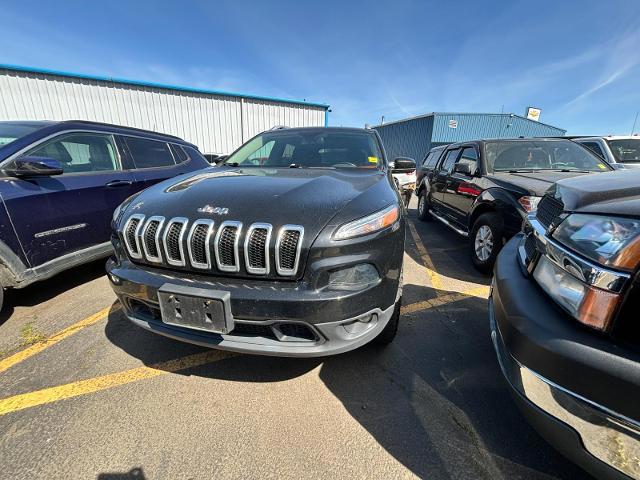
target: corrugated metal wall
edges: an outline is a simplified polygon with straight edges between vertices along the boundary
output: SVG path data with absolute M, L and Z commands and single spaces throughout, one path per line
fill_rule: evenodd
M 78 76 L 69 76 L 5 68 L 0 68 L 0 120 L 64 120 L 75 119 L 102 122 L 147 129 L 178 136 L 197 145 L 204 153 L 229 153 L 256 134 L 277 125 L 298 126 L 321 126 L 325 124 L 325 112 L 327 108 L 316 104 L 290 103 L 257 98 L 216 94 L 157 87 L 116 81 L 99 80 Z
M 513 138 L 521 136 L 527 137 L 560 136 L 564 135 L 567 131 L 562 129 L 527 119 L 518 115 L 506 114 L 438 113 L 434 115 L 434 122 L 432 142 L 449 143 L 479 139 L 494 138 Z M 450 128 L 450 121 L 456 122 L 456 128 Z
M 408 156 L 420 162 L 432 147 L 439 145 L 479 139 L 498 138 L 561 136 L 565 134 L 566 130 L 530 120 L 517 115 L 507 114 L 447 113 L 435 113 L 372 127 L 378 131 L 385 145 L 389 159 L 398 156 Z
M 430 144 L 433 127 L 433 116 L 425 116 L 408 121 L 392 123 L 374 127 L 380 135 L 382 140 L 389 160 L 402 156 L 412 158 L 418 162 L 422 160 L 431 147 Z

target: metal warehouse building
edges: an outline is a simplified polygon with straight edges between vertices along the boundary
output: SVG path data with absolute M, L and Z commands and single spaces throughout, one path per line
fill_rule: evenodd
M 380 134 L 389 158 L 404 156 L 420 161 L 424 158 L 430 149 L 439 145 L 485 138 L 508 138 L 519 137 L 564 136 L 566 130 L 528 119 L 519 115 L 511 114 L 455 113 L 431 113 L 424 115 L 387 123 L 373 127 Z
M 322 104 L 167 85 L 6 65 L 0 65 L 0 120 L 88 120 L 141 128 L 176 135 L 196 145 L 205 153 L 227 154 L 256 134 L 278 125 L 295 126 L 322 126 L 327 124 L 329 105 Z

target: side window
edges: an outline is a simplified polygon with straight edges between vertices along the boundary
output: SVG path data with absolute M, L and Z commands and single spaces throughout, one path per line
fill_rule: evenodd
M 475 172 L 477 167 L 477 163 L 478 159 L 476 150 L 472 147 L 465 147 L 463 150 L 459 160 L 455 163 L 461 163 L 459 164 L 465 163 L 470 165 L 471 172 Z
M 435 168 L 435 166 L 437 163 L 442 153 L 442 149 L 437 151 L 433 152 L 429 155 L 432 157 L 428 160 L 427 167 L 431 168 Z
M 456 160 L 460 151 L 459 149 L 455 149 L 447 152 L 447 153 L 440 167 L 440 170 L 445 170 L 451 173 Z
M 110 171 L 119 170 L 117 151 L 112 136 L 105 134 L 81 133 L 74 133 L 52 139 L 28 152 L 27 155 L 52 158 L 60 162 L 63 168 L 64 173 L 76 173 Z
M 182 146 L 184 147 L 179 147 L 175 147 L 178 148 L 186 152 L 189 158 L 191 159 L 195 158 L 199 158 L 206 162 L 210 163 L 199 151 L 192 147 Z
M 160 141 L 140 138 L 138 137 L 124 137 L 129 150 L 133 158 L 136 169 L 159 167 L 174 166 L 175 162 L 172 154 L 167 143 Z
M 435 155 L 434 152 L 430 152 L 425 158 L 422 164 L 423 167 L 429 167 Z
M 173 152 L 174 158 L 176 163 L 179 164 L 189 160 L 189 156 L 181 146 L 174 144 L 170 144 L 171 151 Z
M 586 147 L 601 158 L 604 158 L 605 156 L 599 144 L 595 142 L 582 142 L 582 145 Z

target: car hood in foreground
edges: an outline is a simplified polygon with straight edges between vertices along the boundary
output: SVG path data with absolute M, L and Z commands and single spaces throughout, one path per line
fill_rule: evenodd
M 550 193 L 554 193 L 556 197 L 561 198 L 565 206 L 565 210 L 572 211 L 613 215 L 640 216 L 640 170 L 618 170 L 618 171 L 560 181 Z
M 386 173 L 376 170 L 319 169 L 257 168 L 243 168 L 224 167 L 210 168 L 163 182 L 144 191 L 127 211 L 125 216 L 140 212 L 146 216 L 159 215 L 168 219 L 174 217 L 185 217 L 191 220 L 206 218 L 212 219 L 218 224 L 226 220 L 241 221 L 246 227 L 255 222 L 268 223 L 277 228 L 285 224 L 303 225 L 305 229 L 305 238 L 313 239 L 326 224 L 350 202 L 386 179 Z M 376 208 L 375 201 L 370 208 Z
M 518 187 L 526 192 L 527 195 L 541 196 L 556 182 L 563 179 L 579 176 L 592 175 L 587 173 L 581 172 L 542 171 L 541 171 L 529 173 L 524 172 L 520 173 L 499 172 L 486 176 L 504 188 L 513 190 L 510 186 Z

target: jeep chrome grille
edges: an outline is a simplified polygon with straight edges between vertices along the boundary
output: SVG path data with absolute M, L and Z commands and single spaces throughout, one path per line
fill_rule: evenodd
M 211 219 L 198 219 L 191 224 L 187 218 L 175 217 L 168 220 L 161 216 L 152 216 L 148 218 L 140 214 L 134 214 L 126 221 L 121 233 L 127 253 L 131 259 L 165 264 L 169 266 L 191 267 L 195 269 L 233 273 L 241 272 L 243 267 L 250 275 L 270 275 L 272 262 L 275 258 L 276 271 L 278 275 L 291 277 L 297 275 L 304 230 L 300 225 L 286 225 L 280 228 L 274 246 L 272 240 L 273 225 L 265 223 L 252 223 L 244 234 L 242 222 L 226 221 L 217 226 Z

